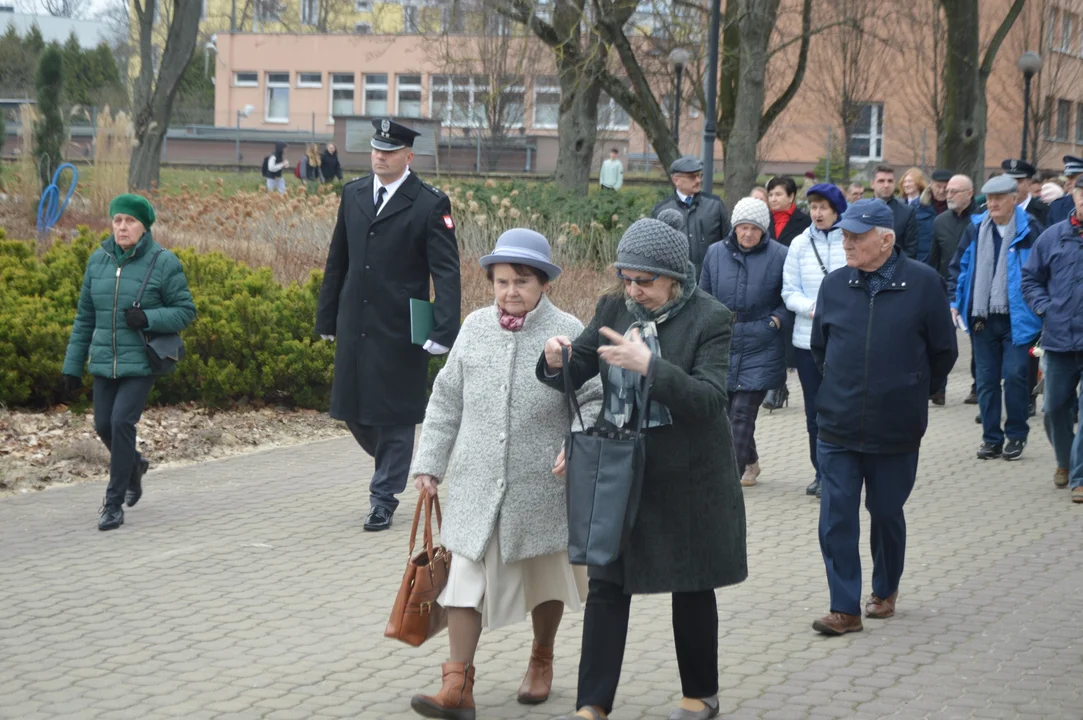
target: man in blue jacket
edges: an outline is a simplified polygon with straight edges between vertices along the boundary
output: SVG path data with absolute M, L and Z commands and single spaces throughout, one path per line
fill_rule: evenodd
M 1083 503 L 1083 425 L 1079 433 L 1074 432 L 1074 410 L 1077 403 L 1077 388 L 1083 375 L 1083 250 L 1083 225 L 1080 221 L 1080 212 L 1083 208 L 1083 175 L 1077 177 L 1071 197 L 1075 208 L 1068 219 L 1053 225 L 1038 238 L 1022 271 L 1022 293 L 1031 309 L 1043 320 L 1042 345 L 1046 362 L 1044 401 L 1046 431 L 1053 445 L 1058 466 L 1054 475 L 1055 486 L 1061 489 L 1070 485 L 1073 503 Z
M 818 455 L 822 484 L 819 536 L 830 589 L 831 613 L 813 623 L 814 630 L 830 636 L 862 630 L 859 518 L 863 484 L 871 520 L 870 539 L 874 561 L 872 594 L 865 606 L 866 617 L 880 619 L 892 617 L 904 564 L 906 529 L 903 507 L 915 483 L 919 448 L 927 427 L 930 388 L 939 386 L 957 360 L 958 348 L 943 282 L 934 270 L 896 250 L 893 211 L 881 200 L 861 200 L 848 207 L 839 222 L 848 267 L 829 273 L 819 291 L 809 349 L 824 373 L 817 399 Z
M 1055 200 L 1049 204 L 1047 215 L 1047 227 L 1051 227 L 1055 224 L 1068 219 L 1075 210 L 1075 204 L 1073 198 L 1074 192 Z M 1065 154 L 1062 159 L 1065 165 L 1064 174 L 1069 180 L 1073 181 L 1083 174 L 1083 159 Z
M 1007 175 L 999 175 L 986 182 L 981 191 L 986 195 L 987 212 L 972 216 L 972 225 L 964 232 L 949 272 L 949 294 L 953 295 L 952 318 L 971 334 L 975 354 L 977 391 L 983 429 L 983 441 L 977 452 L 978 459 L 1019 460 L 1026 445 L 1029 432 L 1028 413 L 1030 394 L 1028 383 L 1029 347 L 1041 331 L 1041 321 L 1024 300 L 1021 285 L 1022 269 L 1038 236 L 1034 218 L 1016 204 L 1017 180 Z M 1001 426 L 1002 383 L 1006 422 Z

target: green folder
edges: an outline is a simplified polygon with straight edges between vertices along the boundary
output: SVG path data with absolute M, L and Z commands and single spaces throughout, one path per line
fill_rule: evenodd
M 429 338 L 434 324 L 434 315 L 433 304 L 428 301 L 410 298 L 410 323 L 411 343 L 418 345 L 424 345 Z

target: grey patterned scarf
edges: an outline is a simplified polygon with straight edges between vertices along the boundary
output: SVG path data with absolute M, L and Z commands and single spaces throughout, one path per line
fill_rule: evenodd
M 971 312 L 972 317 L 988 318 L 992 314 L 1009 314 L 1007 270 L 1007 258 L 1009 247 L 1015 236 L 1015 219 L 1014 214 L 1001 241 L 999 256 L 996 256 L 996 247 L 993 235 L 995 224 L 991 217 L 986 217 L 979 227 L 977 235 L 976 262 L 974 277 L 973 306 Z
M 633 330 L 637 330 L 653 355 L 662 357 L 658 337 L 658 326 L 677 315 L 685 306 L 697 288 L 693 265 L 689 263 L 687 275 L 681 286 L 680 296 L 652 312 L 630 298 L 626 298 L 626 306 L 635 319 L 623 335 L 626 339 L 631 337 Z M 608 370 L 607 396 L 605 400 L 604 419 L 617 427 L 625 427 L 638 404 L 640 382 L 643 377 L 640 373 L 609 365 Z M 652 400 L 646 427 L 655 427 L 672 424 L 671 412 L 661 403 Z

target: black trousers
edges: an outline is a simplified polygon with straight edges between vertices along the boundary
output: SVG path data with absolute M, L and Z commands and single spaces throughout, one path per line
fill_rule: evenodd
M 728 412 L 730 421 L 739 476 L 743 475 L 748 465 L 757 463 L 759 459 L 754 436 L 758 411 L 766 396 L 767 391 L 763 390 L 755 391 L 733 391 L 729 393 L 728 399 L 729 403 Z
M 96 433 L 110 452 L 110 478 L 105 497 L 105 505 L 121 505 L 136 467 L 142 458 L 136 448 L 136 425 L 139 421 L 155 379 L 151 376 L 112 379 L 95 376 L 93 388 L 94 424 Z
M 394 513 L 399 503 L 397 496 L 406 489 L 413 450 L 415 434 L 415 425 L 374 426 L 347 422 L 348 427 L 363 450 L 375 459 L 375 470 L 370 483 L 370 503 L 372 507 L 385 507 Z
M 600 707 L 607 715 L 611 713 L 620 677 L 627 636 L 631 599 L 619 585 L 592 578 L 589 582 L 589 589 L 584 618 L 582 649 L 578 682 L 577 709 L 589 706 Z M 718 692 L 718 627 L 716 597 L 713 590 L 672 594 L 672 623 L 683 696 L 697 699 L 715 696 Z

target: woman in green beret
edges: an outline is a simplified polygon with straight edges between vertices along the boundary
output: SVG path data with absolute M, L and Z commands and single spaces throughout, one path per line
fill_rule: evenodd
M 110 479 L 98 524 L 99 530 L 115 529 L 124 523 L 123 503 L 133 507 L 142 496 L 142 478 L 150 465 L 136 449 L 136 428 L 155 378 L 145 347 L 145 337 L 180 332 L 192 322 L 197 312 L 179 258 L 155 242 L 149 229 L 155 221 L 155 210 L 144 197 L 127 194 L 116 197 L 110 205 L 113 232 L 89 258 L 63 368 L 65 391 L 70 395 L 83 385 L 84 364 L 93 378 L 94 424 L 97 433 L 110 452 Z M 136 299 L 146 277 L 146 286 L 137 308 Z

